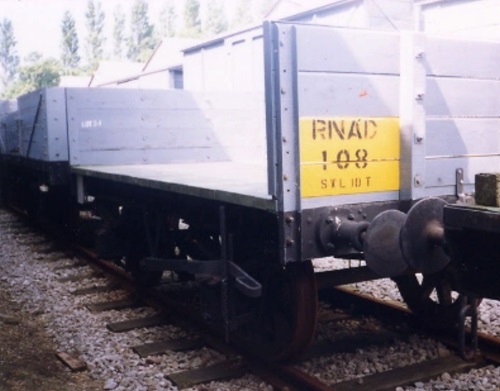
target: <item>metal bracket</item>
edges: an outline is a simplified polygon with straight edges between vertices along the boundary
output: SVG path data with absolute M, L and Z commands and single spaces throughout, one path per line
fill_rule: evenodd
M 195 275 L 201 275 L 218 278 L 221 283 L 223 297 L 227 297 L 228 277 L 232 277 L 234 281 L 234 285 L 240 292 L 246 296 L 255 298 L 262 296 L 262 285 L 236 264 L 230 260 L 231 248 L 230 238 L 227 232 L 225 213 L 224 207 L 220 207 L 220 217 L 221 259 L 213 260 L 164 259 L 156 257 L 149 257 L 142 260 L 140 266 L 144 271 L 161 271 L 165 270 L 186 272 Z M 225 307 L 227 303 L 222 305 Z
M 154 271 L 161 271 L 165 270 L 190 273 L 196 275 L 203 275 L 224 278 L 228 276 L 234 277 L 235 287 L 243 294 L 253 298 L 262 296 L 262 285 L 247 273 L 240 267 L 231 261 L 217 260 L 211 260 L 203 261 L 179 259 L 165 259 L 149 257 L 142 260 L 141 265 L 141 270 Z M 227 262 L 227 276 L 225 272 L 225 262 Z
M 460 297 L 460 309 L 458 323 L 458 346 L 460 355 L 466 360 L 473 360 L 476 354 L 478 346 L 478 332 L 478 300 L 476 296 L 471 294 L 467 294 Z M 471 319 L 470 326 L 469 346 L 466 346 L 466 332 L 465 327 L 466 319 L 469 315 Z
M 76 182 L 76 190 L 77 200 L 78 204 L 83 205 L 85 202 L 85 192 L 83 176 L 81 175 L 77 175 Z
M 464 171 L 462 168 L 458 168 L 456 171 L 456 196 L 458 197 L 462 194 L 464 194 Z

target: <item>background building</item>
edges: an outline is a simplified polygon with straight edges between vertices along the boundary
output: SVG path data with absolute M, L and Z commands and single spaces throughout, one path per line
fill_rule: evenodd
M 266 16 L 266 20 L 282 20 L 303 23 L 311 23 L 350 28 L 359 28 L 390 31 L 414 30 L 442 36 L 461 39 L 500 41 L 500 1 L 496 0 L 360 0 L 314 1 L 280 0 L 275 3 Z M 262 24 L 239 31 L 231 32 L 207 41 L 195 44 L 181 40 L 172 39 L 163 41 L 139 73 L 117 78 L 117 73 L 95 77 L 90 86 L 111 86 L 149 88 L 183 88 L 196 91 L 264 91 L 263 68 L 263 33 Z

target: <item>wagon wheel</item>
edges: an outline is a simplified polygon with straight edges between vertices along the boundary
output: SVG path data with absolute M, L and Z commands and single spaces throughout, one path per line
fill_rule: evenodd
M 457 286 L 454 274 L 453 267 L 450 265 L 443 270 L 436 273 L 428 274 L 423 274 L 423 279 L 419 280 L 416 275 L 405 275 L 393 278 L 404 300 L 420 322 L 429 327 L 436 328 L 448 328 L 456 324 L 461 307 L 467 301 L 462 301 L 462 296 L 455 292 Z M 479 305 L 480 301 L 476 301 L 475 306 Z
M 263 277 L 263 295 L 261 299 L 255 332 L 255 339 L 252 343 L 253 347 L 258 350 L 258 354 L 269 359 L 277 360 L 293 358 L 303 353 L 310 344 L 315 334 L 317 322 L 318 304 L 317 287 L 313 267 L 310 261 L 290 263 L 284 268 L 277 265 L 268 267 L 266 273 Z

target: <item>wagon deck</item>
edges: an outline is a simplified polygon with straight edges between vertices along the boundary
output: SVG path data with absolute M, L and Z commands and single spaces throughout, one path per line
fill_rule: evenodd
M 212 163 L 188 163 L 152 164 L 85 166 L 72 167 L 72 171 L 77 174 L 155 189 L 193 196 L 197 196 L 205 199 L 231 203 L 260 209 L 275 210 L 276 206 L 275 202 L 268 193 L 266 166 L 252 163 L 232 162 L 214 162 Z

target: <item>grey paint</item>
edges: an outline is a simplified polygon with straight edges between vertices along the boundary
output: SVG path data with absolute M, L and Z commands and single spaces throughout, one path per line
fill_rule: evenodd
M 265 161 L 265 147 L 264 103 L 259 94 L 193 93 L 182 90 L 82 89 L 70 89 L 68 93 L 68 124 L 71 165 L 103 165 L 183 163 L 192 162 L 243 161 Z
M 388 194 L 398 197 L 396 192 L 374 192 L 361 195 L 317 197 L 313 200 L 300 198 L 300 183 L 298 145 L 298 118 L 305 116 L 325 117 L 338 116 L 399 116 L 399 96 L 400 42 L 398 34 L 381 33 L 365 30 L 346 30 L 314 25 L 294 25 L 283 23 L 275 23 L 277 45 L 274 48 L 278 62 L 275 81 L 275 111 L 271 114 L 276 120 L 274 135 L 277 145 L 275 150 L 277 166 L 276 177 L 277 189 L 282 190 L 278 194 L 284 212 L 297 211 L 311 207 L 324 207 L 348 203 L 365 202 L 388 201 Z M 290 91 L 296 91 L 296 96 L 289 97 Z M 296 31 L 296 41 L 290 38 Z
M 266 193 L 265 166 L 245 163 L 229 162 L 212 162 L 208 164 L 192 163 L 181 163 L 96 166 L 72 166 L 72 171 L 80 175 L 106 179 L 156 189 L 177 193 L 196 196 L 205 199 L 231 203 L 276 212 L 276 202 Z
M 418 33 L 386 33 L 363 30 L 348 30 L 322 26 L 294 25 L 276 22 L 277 36 L 274 70 L 268 64 L 268 72 L 274 71 L 273 95 L 268 100 L 274 108 L 268 119 L 268 139 L 275 143 L 273 160 L 277 169 L 269 171 L 275 176 L 278 198 L 283 197 L 283 211 L 350 203 L 382 201 L 404 199 L 416 199 L 429 195 L 452 195 L 455 191 L 457 168 L 465 169 L 465 189 L 471 191 L 475 173 L 500 169 L 500 70 L 497 65 L 500 58 L 500 47 L 499 43 L 467 42 L 431 37 Z M 289 145 L 298 145 L 297 118 L 302 116 L 392 116 L 401 118 L 401 192 L 369 193 L 360 195 L 320 197 L 297 201 L 290 194 L 296 193 L 280 183 L 283 175 L 293 179 L 291 183 L 300 183 L 297 173 L 289 174 L 294 166 L 298 171 L 297 153 L 282 147 L 284 137 Z M 297 88 L 297 112 L 286 94 Z M 296 43 L 284 36 L 296 30 Z M 297 65 L 297 74 L 290 76 L 287 72 L 294 69 L 294 61 Z
M 426 116 L 424 141 L 426 145 L 424 168 L 425 195 L 454 194 L 456 183 L 455 172 L 459 169 L 464 171 L 464 192 L 474 192 L 474 175 L 483 172 L 495 172 L 500 170 L 500 72 L 498 65 L 500 58 L 500 43 L 448 40 L 432 37 L 426 37 L 423 55 L 427 76 L 423 101 Z
M 1 119 L 0 126 L 0 153 L 8 155 L 19 155 L 19 143 L 18 120 L 18 115 L 16 111 L 11 113 L 7 114 Z
M 19 152 L 20 156 L 32 158 L 32 159 L 53 162 L 60 162 L 68 160 L 68 148 L 66 122 L 65 89 L 56 87 L 38 90 L 22 96 L 18 98 L 20 151 Z M 36 117 L 37 109 L 40 104 L 38 117 Z
M 19 148 L 17 124 L 18 115 L 17 112 L 17 100 L 4 100 L 0 102 L 0 154 L 16 154 Z

